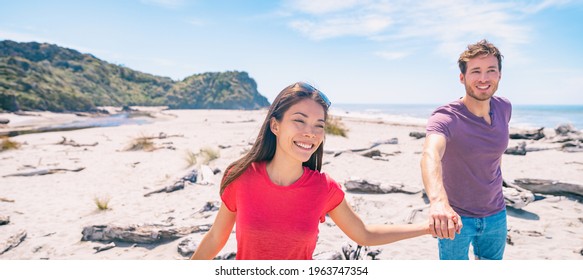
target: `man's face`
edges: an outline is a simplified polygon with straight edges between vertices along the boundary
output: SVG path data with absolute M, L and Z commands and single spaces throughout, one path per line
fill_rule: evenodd
M 472 98 L 478 101 L 485 101 L 490 99 L 494 94 L 498 88 L 498 84 L 501 78 L 501 73 L 498 66 L 498 61 L 496 57 L 492 55 L 488 55 L 486 56 L 479 56 L 469 60 L 467 63 L 467 69 L 465 74 L 460 74 L 460 82 L 465 85 L 467 95 Z

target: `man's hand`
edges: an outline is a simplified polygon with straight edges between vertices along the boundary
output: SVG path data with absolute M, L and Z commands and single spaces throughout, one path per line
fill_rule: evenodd
M 429 214 L 429 226 L 430 232 L 433 237 L 454 239 L 455 233 L 459 234 L 463 225 L 460 216 L 453 210 L 449 204 L 442 202 L 435 202 L 431 204 Z

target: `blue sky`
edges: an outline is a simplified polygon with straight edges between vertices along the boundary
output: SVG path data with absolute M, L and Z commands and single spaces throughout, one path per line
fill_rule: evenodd
M 465 92 L 458 78 L 457 58 L 468 44 L 485 38 L 498 46 L 504 56 L 502 75 L 498 94 L 506 97 L 516 104 L 583 104 L 583 0 L 520 0 L 516 1 L 454 0 L 437 1 L 297 0 L 269 1 L 182 0 L 64 1 L 0 0 L 0 38 L 23 42 L 47 42 L 89 53 L 108 62 L 124 65 L 136 70 L 179 80 L 196 73 L 236 70 L 248 72 L 258 84 L 258 90 L 271 101 L 287 85 L 300 80 L 310 82 L 327 94 L 334 103 L 442 104 L 462 96 Z

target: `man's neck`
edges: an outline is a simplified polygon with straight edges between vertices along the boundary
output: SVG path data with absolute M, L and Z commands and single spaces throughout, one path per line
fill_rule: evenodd
M 462 102 L 471 113 L 479 117 L 488 117 L 490 112 L 490 98 L 487 100 L 483 101 L 477 100 L 467 95 L 461 99 Z

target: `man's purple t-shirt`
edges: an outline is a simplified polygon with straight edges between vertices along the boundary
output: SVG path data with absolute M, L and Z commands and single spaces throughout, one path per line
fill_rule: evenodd
M 483 118 L 472 114 L 461 101 L 457 100 L 436 109 L 428 121 L 426 129 L 428 135 L 435 133 L 443 135 L 447 139 L 445 152 L 442 159 L 443 181 L 450 205 L 460 216 L 479 217 L 485 217 L 499 212 L 506 208 L 502 190 L 501 158 L 508 145 L 509 139 L 509 131 L 508 124 L 510 120 L 512 108 L 510 102 L 502 97 L 493 96 L 490 100 L 490 115 L 492 124 L 490 126 Z

